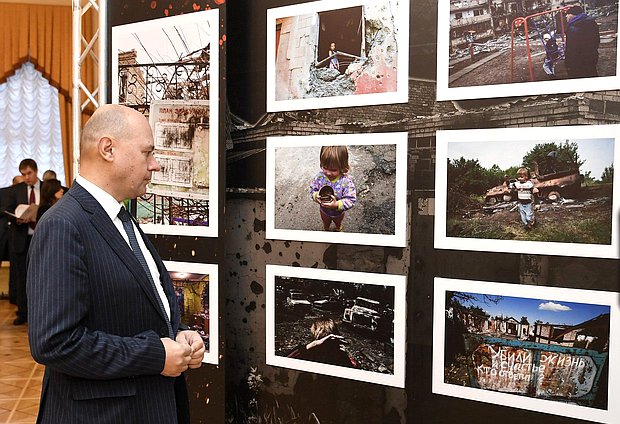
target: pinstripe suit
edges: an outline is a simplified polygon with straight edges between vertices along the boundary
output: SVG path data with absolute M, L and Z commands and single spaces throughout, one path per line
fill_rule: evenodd
M 165 363 L 165 350 L 159 338 L 168 335 L 165 315 L 158 306 L 156 296 L 141 266 L 100 204 L 76 182 L 66 195 L 41 218 L 31 244 L 28 273 L 29 313 L 29 338 L 33 358 L 46 366 L 39 416 L 39 423 L 177 423 L 177 414 L 187 418 L 187 396 L 183 375 L 176 379 L 160 375 Z M 158 266 L 168 303 L 176 305 L 171 281 L 160 258 L 149 241 L 140 231 Z M 171 321 L 175 335 L 179 326 L 179 315 L 176 308 L 171 308 Z

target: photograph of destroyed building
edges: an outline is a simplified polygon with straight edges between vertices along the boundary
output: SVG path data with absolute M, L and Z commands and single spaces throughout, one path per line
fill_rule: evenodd
M 404 348 L 405 327 L 398 326 L 403 317 L 405 303 L 400 297 L 404 297 L 405 286 L 402 276 L 370 274 L 352 272 L 272 266 L 267 265 L 268 292 L 267 319 L 267 363 L 301 370 L 401 387 L 404 382 L 404 356 L 398 355 Z
M 409 0 L 380 0 L 376 1 L 350 0 L 335 2 L 325 0 L 268 10 L 267 75 L 267 111 L 275 111 L 407 102 Z
M 218 121 L 218 107 L 210 107 L 212 98 L 217 103 L 219 89 L 218 76 L 218 55 L 218 29 L 219 15 L 217 9 L 192 14 L 160 19 L 112 27 L 112 34 L 112 102 L 134 108 L 149 118 L 155 139 L 155 155 L 161 167 L 160 171 L 154 173 L 146 194 L 137 200 L 136 217 L 146 233 L 206 236 L 217 236 L 217 214 L 209 214 L 210 210 L 217 210 L 217 183 L 217 166 L 218 126 L 210 124 Z
M 440 3 L 438 34 L 438 99 L 442 100 L 569 92 L 574 91 L 576 85 L 582 90 L 594 90 L 615 89 L 619 87 L 617 38 L 618 30 L 618 0 L 586 0 L 581 2 L 557 0 L 451 0 Z M 581 48 L 581 42 L 566 43 L 571 31 L 567 14 L 573 5 L 581 5 L 586 16 L 594 21 L 598 29 L 597 40 L 590 41 Z M 583 57 L 588 54 L 594 54 L 599 60 L 593 59 L 596 70 L 583 75 L 569 67 L 576 55 Z
M 453 394 L 477 396 L 476 400 L 496 402 L 535 409 L 539 407 L 546 412 L 601 422 L 613 422 L 608 412 L 608 403 L 613 397 L 611 382 L 617 381 L 616 371 L 610 371 L 617 349 L 610 346 L 612 323 L 617 322 L 618 296 L 612 293 L 542 287 L 527 287 L 528 297 L 523 297 L 523 289 L 520 285 L 436 278 L 435 282 L 436 306 L 441 306 L 434 314 L 436 322 L 441 319 L 440 334 L 435 334 L 436 340 L 442 338 L 439 349 L 433 355 L 437 361 L 441 355 L 442 370 L 434 366 L 434 384 L 437 389 Z M 468 288 L 474 291 L 457 290 Z M 537 399 L 529 404 L 528 399 Z
M 378 133 L 375 134 L 272 137 L 267 137 L 267 223 L 267 238 L 365 244 L 404 246 L 406 242 L 406 157 L 407 135 L 403 133 Z M 348 156 L 349 170 L 343 178 L 351 179 L 355 194 L 352 207 L 346 209 L 339 230 L 332 224 L 327 232 L 321 217 L 321 207 L 313 198 L 311 191 L 315 179 L 321 175 L 320 153 L 323 146 L 345 146 Z M 335 196 L 340 200 L 340 192 Z
M 181 323 L 200 334 L 205 344 L 205 351 L 203 362 L 217 364 L 218 360 L 218 296 L 218 265 L 170 261 L 164 261 L 174 288 L 178 307 L 180 314 Z
M 440 236 L 451 241 L 451 249 L 462 239 L 468 241 L 461 246 L 469 250 L 483 250 L 613 257 L 618 256 L 617 245 L 616 224 L 612 218 L 618 214 L 617 186 L 614 182 L 614 160 L 617 156 L 614 128 L 600 126 L 587 129 L 576 127 L 562 127 L 535 129 L 491 130 L 474 130 L 438 132 L 437 139 L 438 150 L 437 179 L 445 189 L 438 206 L 436 229 Z M 519 201 L 517 176 L 520 169 L 529 172 L 529 200 Z M 521 213 L 524 203 L 533 211 L 533 225 L 523 225 Z

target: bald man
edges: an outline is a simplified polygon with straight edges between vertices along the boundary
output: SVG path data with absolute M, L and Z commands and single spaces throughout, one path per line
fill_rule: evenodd
M 153 136 L 147 120 L 135 110 L 119 105 L 106 105 L 99 108 L 84 126 L 80 143 L 80 172 L 71 188 L 54 207 L 44 214 L 37 226 L 30 250 L 27 287 L 29 296 L 29 339 L 33 358 L 46 366 L 38 419 L 39 423 L 189 423 L 188 400 L 183 371 L 201 366 L 205 345 L 197 332 L 179 329 L 179 313 L 171 280 L 157 252 L 133 220 L 128 217 L 121 202 L 144 195 L 152 173 L 160 168 L 153 155 Z

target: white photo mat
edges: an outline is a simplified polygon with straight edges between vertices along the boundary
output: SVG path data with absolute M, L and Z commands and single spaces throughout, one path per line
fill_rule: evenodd
M 276 100 L 276 19 L 297 16 L 372 4 L 386 3 L 394 0 L 340 0 L 336 2 L 329 0 L 321 0 L 313 2 L 275 8 L 267 10 L 267 112 L 357 106 L 398 103 L 406 103 L 408 99 L 409 38 L 409 0 L 398 0 L 398 13 L 394 13 L 394 24 L 398 31 L 397 35 L 398 51 L 397 88 L 396 92 L 391 92 L 297 99 L 289 100 Z
M 510 154 L 508 149 L 516 142 L 528 141 L 542 143 L 556 142 L 561 143 L 567 140 L 606 138 L 614 139 L 613 155 L 607 158 L 614 165 L 619 162 L 620 152 L 616 137 L 620 132 L 620 125 L 590 125 L 586 126 L 574 126 L 542 127 L 457 130 L 439 130 L 436 134 L 436 158 L 435 237 L 434 242 L 435 248 L 446 249 L 515 253 L 531 253 L 551 255 L 611 258 L 619 258 L 620 248 L 618 241 L 618 218 L 620 214 L 620 186 L 617 173 L 613 176 L 613 195 L 610 244 L 597 244 L 488 239 L 480 238 L 452 237 L 447 235 L 447 173 L 448 145 L 452 143 L 474 143 L 487 144 L 495 143 L 506 146 L 506 154 Z M 514 157 L 514 165 L 520 163 L 522 157 Z M 514 219 L 518 220 L 518 213 Z
M 603 423 L 614 424 L 620 415 L 620 404 L 616 401 L 620 395 L 620 347 L 618 331 L 620 331 L 620 297 L 618 293 L 612 292 L 514 284 L 440 278 L 435 278 L 434 285 L 433 342 L 433 361 L 432 392 L 437 394 L 499 405 Z M 501 296 L 524 297 L 525 292 L 528 299 L 546 299 L 552 302 L 569 302 L 608 305 L 610 309 L 608 372 L 608 406 L 606 410 L 577 405 L 566 402 L 536 398 L 446 383 L 444 379 L 445 375 L 444 352 L 445 348 L 446 292 L 452 291 Z
M 348 134 L 301 136 L 267 137 L 266 168 L 266 238 L 273 239 L 292 240 L 337 243 L 386 246 L 405 247 L 407 242 L 407 206 L 406 202 L 407 192 L 407 132 L 396 133 Z M 315 146 L 340 146 L 381 145 L 396 145 L 396 153 L 395 211 L 385 211 L 394 214 L 394 234 L 355 233 L 346 231 L 346 217 L 344 221 L 345 232 L 323 231 L 313 231 L 293 229 L 283 229 L 275 227 L 276 218 L 275 193 L 277 180 L 275 150 L 279 148 L 289 148 Z M 314 168 L 315 174 L 320 169 L 319 156 L 307 159 L 317 164 Z M 309 192 L 306 196 L 311 207 L 316 207 L 316 216 L 319 221 L 319 206 L 311 202 Z M 309 182 L 314 174 L 305 177 Z
M 219 115 L 219 26 L 219 9 L 213 9 L 112 27 L 111 81 L 112 103 L 119 103 L 119 53 L 133 49 L 144 53 L 143 45 L 150 53 L 144 64 L 150 64 L 168 60 L 172 62 L 179 59 L 174 47 L 183 52 L 194 52 L 209 45 L 209 100 L 209 198 L 208 202 L 209 216 L 208 225 L 183 225 L 141 224 L 144 233 L 204 237 L 218 237 L 219 203 Z M 163 30 L 170 29 L 174 35 L 178 33 L 174 28 L 183 29 L 184 39 L 175 39 L 179 46 L 174 45 L 168 38 Z M 162 100 L 157 98 L 152 100 Z
M 504 97 L 593 91 L 606 90 L 612 90 L 620 88 L 620 49 L 616 48 L 616 74 L 612 76 L 605 76 L 575 79 L 564 79 L 537 81 L 458 87 L 449 87 L 450 17 L 450 1 L 438 1 L 437 78 L 437 92 L 436 97 L 438 101 Z M 542 58 L 537 57 L 533 66 L 542 67 Z M 509 75 L 510 63 L 506 62 L 506 68 Z M 541 43 L 537 40 L 532 40 L 531 43 Z
M 190 262 L 168 261 L 163 261 L 166 268 L 169 273 L 177 273 L 200 274 L 208 275 L 209 317 L 209 349 L 205 351 L 203 362 L 217 365 L 219 362 L 219 303 L 218 288 L 219 284 L 218 265 L 214 264 L 194 263 Z
M 270 365 L 361 381 L 403 388 L 405 387 L 406 342 L 406 288 L 407 280 L 406 276 L 320 269 L 271 265 L 266 265 L 266 363 Z M 394 374 L 385 374 L 359 369 L 349 368 L 316 362 L 279 356 L 275 354 L 275 283 L 276 277 L 283 277 L 306 278 L 316 280 L 327 280 L 335 282 L 389 286 L 394 286 L 394 320 L 393 324 L 394 334 Z

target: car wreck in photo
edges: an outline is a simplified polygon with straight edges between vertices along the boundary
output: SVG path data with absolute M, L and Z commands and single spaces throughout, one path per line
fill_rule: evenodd
M 382 316 L 380 312 L 381 308 L 380 302 L 372 299 L 361 297 L 357 297 L 352 306 L 345 309 L 343 315 L 343 322 L 352 326 L 373 331 L 377 331 L 381 324 Z
M 559 200 L 564 197 L 570 197 L 578 194 L 585 176 L 580 174 L 578 168 L 572 168 L 540 174 L 538 164 L 534 163 L 533 169 L 530 176 L 530 180 L 534 185 L 534 193 L 539 199 L 554 202 Z M 517 181 L 513 179 L 506 179 L 503 183 L 486 191 L 484 198 L 484 203 L 488 205 L 493 205 L 500 202 L 509 202 L 517 199 L 516 191 L 511 186 L 511 182 Z

